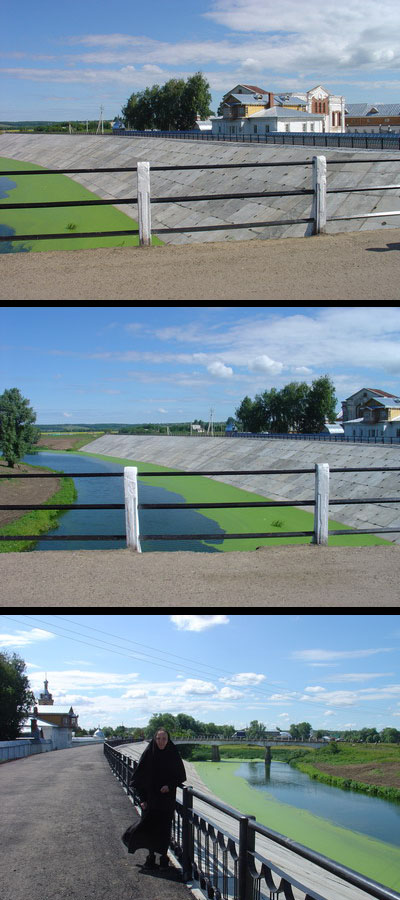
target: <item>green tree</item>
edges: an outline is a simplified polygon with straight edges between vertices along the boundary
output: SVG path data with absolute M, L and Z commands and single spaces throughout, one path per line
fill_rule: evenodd
M 148 725 L 145 729 L 146 738 L 152 738 L 157 730 L 160 728 L 165 728 L 172 735 L 176 729 L 176 720 L 173 715 L 166 713 L 160 713 L 158 714 L 154 714 L 150 719 Z
M 29 400 L 23 397 L 18 388 L 13 388 L 0 395 L 0 448 L 8 465 L 13 468 L 16 462 L 28 452 L 32 450 L 39 438 L 39 431 L 33 424 L 36 420 L 36 414 L 29 405 Z
M 400 731 L 394 728 L 388 727 L 383 729 L 381 733 L 380 738 L 381 742 L 388 743 L 400 743 Z
M 132 93 L 122 110 L 122 115 L 125 125 L 140 130 L 156 128 L 162 130 L 187 130 L 194 127 L 197 115 L 204 118 L 211 114 L 209 106 L 211 99 L 208 83 L 200 71 L 186 80 L 171 78 L 162 87 L 155 85 L 137 93 Z
M 0 740 L 15 740 L 18 736 L 22 722 L 27 716 L 35 698 L 30 689 L 29 680 L 25 674 L 26 664 L 18 655 L 0 652 Z
M 308 397 L 304 414 L 302 432 L 312 434 L 321 432 L 326 421 L 331 422 L 335 421 L 337 400 L 335 392 L 335 387 L 330 377 L 326 375 L 313 381 Z
M 201 72 L 197 72 L 192 76 L 188 78 L 182 92 L 181 101 L 181 121 L 180 128 L 183 130 L 188 130 L 193 128 L 195 124 L 197 115 L 202 119 L 207 118 L 212 112 L 210 108 L 211 96 L 208 83 Z
M 311 731 L 311 727 L 310 723 L 306 722 L 295 724 L 290 725 L 290 733 L 292 737 L 296 740 L 309 740 Z

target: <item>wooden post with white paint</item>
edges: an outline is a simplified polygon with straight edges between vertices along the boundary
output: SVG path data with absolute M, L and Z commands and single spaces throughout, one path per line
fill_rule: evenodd
M 137 163 L 137 189 L 138 209 L 139 231 L 139 242 L 140 246 L 150 246 L 151 242 L 151 221 L 150 198 L 150 166 L 149 162 L 142 161 Z
M 313 186 L 314 194 L 312 215 L 314 219 L 314 234 L 320 234 L 325 232 L 326 226 L 326 217 L 327 213 L 326 202 L 326 182 L 327 170 L 326 157 L 322 156 L 313 156 Z
M 314 528 L 314 544 L 327 546 L 328 542 L 328 525 L 329 503 L 329 464 L 316 464 L 315 491 L 315 505 Z
M 126 535 L 127 547 L 132 550 L 141 553 L 141 549 L 139 533 L 138 498 L 137 471 L 137 467 L 124 467 L 124 483 L 125 503 Z

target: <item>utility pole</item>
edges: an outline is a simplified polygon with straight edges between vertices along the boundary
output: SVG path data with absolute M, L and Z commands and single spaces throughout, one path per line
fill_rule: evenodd
M 212 407 L 210 410 L 210 418 L 208 426 L 207 433 L 209 435 L 214 436 L 214 410 Z
M 100 125 L 101 127 L 101 133 L 104 134 L 104 133 L 103 112 L 104 108 L 102 104 L 100 107 L 100 116 L 96 132 L 96 134 L 100 134 Z

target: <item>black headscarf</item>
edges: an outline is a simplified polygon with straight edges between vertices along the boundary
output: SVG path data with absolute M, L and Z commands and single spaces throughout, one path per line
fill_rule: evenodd
M 163 728 L 168 737 L 168 742 L 164 750 L 159 749 L 154 737 L 142 754 L 138 765 L 131 779 L 131 784 L 135 789 L 141 799 L 156 808 L 165 809 L 175 802 L 176 789 L 186 778 L 186 772 L 178 750 L 171 740 L 169 733 Z M 161 795 L 160 788 L 168 784 L 169 792 Z

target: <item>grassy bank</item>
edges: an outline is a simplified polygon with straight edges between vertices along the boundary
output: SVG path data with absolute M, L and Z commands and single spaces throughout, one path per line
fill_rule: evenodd
M 104 237 L 39 240 L 12 243 L 12 234 L 30 235 L 43 234 L 69 234 L 87 232 L 134 230 L 138 228 L 137 222 L 113 206 L 78 207 L 62 208 L 3 210 L 1 234 L 7 235 L 10 230 L 10 242 L 0 242 L 0 252 L 37 252 L 49 250 L 73 250 L 97 247 L 138 246 L 138 236 L 125 235 L 112 237 Z M 4 171 L 13 171 L 11 175 L 2 178 L 5 195 L 1 202 L 8 203 L 42 203 L 60 201 L 86 201 L 102 199 L 66 175 L 18 176 L 18 171 L 27 170 L 39 170 L 44 167 L 31 163 L 7 158 L 0 158 L 0 168 Z M 132 185 L 126 192 L 128 196 L 135 196 L 135 179 L 132 173 Z M 155 235 L 152 240 L 152 244 L 163 244 Z M 6 177 L 11 184 L 7 189 Z
M 258 791 L 250 786 L 245 778 L 235 775 L 239 763 L 225 761 L 220 763 L 196 762 L 195 767 L 202 780 L 214 794 L 224 802 L 244 813 L 254 815 L 258 822 L 278 832 L 387 886 L 399 891 L 400 887 L 400 848 L 395 846 L 346 829 L 308 812 L 277 801 L 268 792 Z
M 214 545 L 209 541 L 203 542 L 221 552 L 255 550 L 261 546 L 269 546 L 312 543 L 312 537 L 298 537 L 292 538 L 278 537 L 281 531 L 313 531 L 313 514 L 297 508 L 283 507 L 270 508 L 201 510 L 202 515 L 214 521 L 225 531 L 229 533 L 269 532 L 278 534 L 276 538 L 228 539 Z M 219 503 L 265 501 L 267 498 L 203 476 L 183 477 L 176 476 L 167 479 L 154 477 L 139 479 L 145 483 L 157 486 L 181 495 L 189 504 L 197 501 Z M 330 536 L 329 546 L 370 546 L 382 544 L 389 545 L 387 541 L 373 535 Z M 124 459 L 81 451 L 84 455 L 123 465 L 137 466 L 138 470 L 154 472 L 166 472 L 174 470 L 147 462 Z M 344 524 L 329 520 L 329 527 L 333 529 L 345 528 Z
M 302 754 L 293 755 L 289 762 L 294 766 L 314 779 L 336 787 L 354 790 L 391 801 L 400 802 L 400 746 L 389 744 L 373 744 L 351 745 L 340 743 Z
M 39 511 L 31 511 L 12 522 L 0 528 L 0 535 L 39 535 L 55 528 L 61 515 L 63 515 L 62 511 L 52 510 L 46 510 L 46 505 L 61 504 L 70 504 L 75 502 L 77 495 L 73 479 L 63 477 L 58 491 L 43 503 L 43 508 Z M 32 551 L 36 542 L 23 540 L 24 541 L 0 541 L 0 553 Z M 54 472 L 51 468 L 43 471 Z

